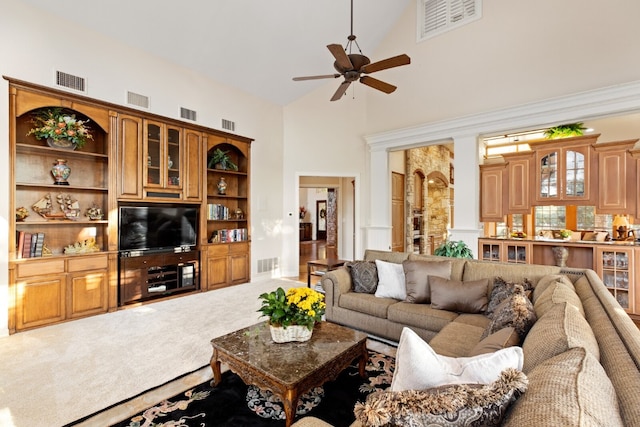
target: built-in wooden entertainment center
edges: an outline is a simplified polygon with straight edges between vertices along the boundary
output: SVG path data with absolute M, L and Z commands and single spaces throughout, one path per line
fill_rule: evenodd
M 11 219 L 9 230 L 9 333 L 105 312 L 155 299 L 208 290 L 250 281 L 250 150 L 252 139 L 34 84 L 5 77 L 9 81 L 10 167 L 10 204 L 12 212 L 25 207 L 28 217 Z M 120 246 L 120 210 L 122 206 L 183 208 L 197 211 L 195 237 L 186 245 L 177 245 L 170 239 L 156 245 L 146 242 L 124 251 Z M 84 147 L 72 150 L 55 147 L 29 134 L 34 114 L 57 107 L 80 120 L 87 120 L 93 137 Z M 67 185 L 55 184 L 51 170 L 61 159 L 71 169 Z M 224 151 L 238 170 L 220 169 L 210 161 L 217 148 Z M 35 241 L 32 251 L 25 247 L 27 236 Z M 36 212 L 34 205 L 46 207 Z

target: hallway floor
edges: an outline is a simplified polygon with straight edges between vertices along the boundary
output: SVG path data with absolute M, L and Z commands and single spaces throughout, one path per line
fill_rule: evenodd
M 307 262 L 313 260 L 322 259 L 326 258 L 326 240 L 313 240 L 311 241 L 302 241 L 299 245 L 299 274 L 297 278 L 290 278 L 288 279 L 296 280 L 305 284 L 307 284 Z M 316 276 L 311 276 L 311 282 L 312 286 L 316 284 L 320 281 L 320 277 Z

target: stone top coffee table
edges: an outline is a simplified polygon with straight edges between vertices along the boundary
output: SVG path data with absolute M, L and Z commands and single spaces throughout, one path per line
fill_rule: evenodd
M 299 396 L 309 390 L 335 378 L 356 359 L 359 359 L 359 374 L 365 378 L 365 368 L 368 357 L 366 346 L 367 334 L 328 322 L 316 323 L 311 340 L 306 342 L 276 343 L 272 341 L 268 324 L 263 322 L 211 340 L 213 354 L 210 362 L 213 374 L 212 386 L 217 386 L 221 381 L 221 363 L 225 364 L 248 385 L 254 385 L 271 391 L 282 400 L 286 417 L 286 426 L 289 427 L 293 422 Z

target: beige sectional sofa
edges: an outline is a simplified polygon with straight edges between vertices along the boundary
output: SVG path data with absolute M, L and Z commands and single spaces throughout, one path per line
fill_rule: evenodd
M 526 278 L 533 286 L 531 297 L 537 319 L 521 343 L 524 356 L 523 372 L 528 376 L 528 390 L 509 408 L 502 425 L 516 426 L 573 425 L 640 426 L 640 332 L 593 270 L 521 264 L 508 264 L 380 251 L 366 250 L 365 261 L 380 260 L 395 263 L 406 261 L 451 261 L 451 280 L 466 282 L 488 279 L 490 294 L 493 281 L 498 277 L 510 282 L 523 282 Z M 481 313 L 468 314 L 434 308 L 428 303 L 412 303 L 391 298 L 380 298 L 370 293 L 354 292 L 350 270 L 345 267 L 327 273 L 321 281 L 326 294 L 326 320 L 355 328 L 386 339 L 398 341 L 405 326 L 411 328 L 439 354 L 452 357 L 466 357 L 480 341 L 491 319 Z M 309 418 L 298 421 L 295 426 L 326 426 L 321 420 Z

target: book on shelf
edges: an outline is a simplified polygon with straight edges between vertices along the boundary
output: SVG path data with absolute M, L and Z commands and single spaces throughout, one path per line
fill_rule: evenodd
M 248 233 L 246 228 L 241 228 L 239 229 L 229 229 L 215 230 L 213 231 L 209 240 L 210 243 L 230 243 L 244 241 L 248 241 Z
M 31 250 L 32 233 L 26 233 L 25 231 L 24 236 L 22 254 L 21 258 L 30 258 Z
M 229 220 L 229 208 L 224 205 L 220 204 L 208 204 L 207 215 L 207 220 Z
M 16 251 L 16 257 L 17 259 L 21 259 L 24 246 L 24 242 L 25 232 L 21 231 L 17 231 L 16 244 L 17 242 Z
M 38 232 L 37 235 L 35 247 L 35 251 L 34 256 L 37 257 L 42 257 L 43 252 L 44 240 L 44 233 L 42 232 Z

